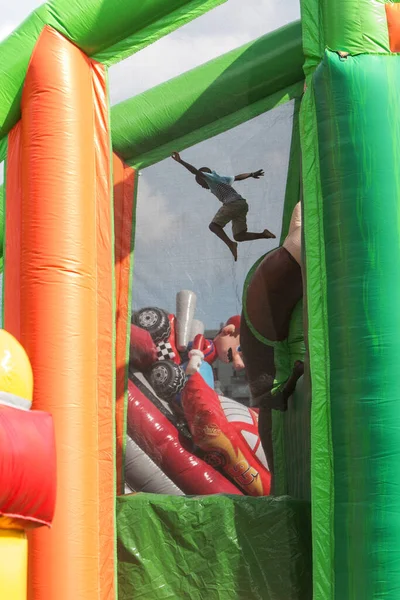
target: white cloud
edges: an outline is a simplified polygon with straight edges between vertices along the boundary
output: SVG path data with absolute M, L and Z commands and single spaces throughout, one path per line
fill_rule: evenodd
M 161 191 L 155 191 L 153 187 L 149 184 L 145 177 L 141 175 L 139 185 L 139 190 L 137 212 L 137 222 L 141 222 L 137 232 L 137 238 L 142 245 L 152 247 L 165 240 L 169 240 L 173 239 L 174 235 L 180 228 L 179 217 L 171 211 L 171 205 Z

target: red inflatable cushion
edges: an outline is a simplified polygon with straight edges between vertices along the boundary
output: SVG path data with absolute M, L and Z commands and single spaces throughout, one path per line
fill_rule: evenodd
M 179 438 L 179 433 L 173 425 L 138 388 L 130 379 L 128 385 L 128 432 L 130 436 L 136 443 L 168 477 L 177 486 L 187 495 L 197 495 L 230 494 L 241 495 L 241 491 L 212 467 L 199 458 L 192 454 L 184 448 Z
M 22 528 L 27 529 L 44 525 L 50 525 L 54 515 L 56 491 L 56 457 L 53 421 L 51 415 L 40 411 L 26 411 L 0 404 L 0 528 Z
M 131 326 L 130 349 L 130 364 L 140 371 L 144 371 L 153 365 L 157 360 L 157 348 L 149 332 L 133 324 Z
M 269 495 L 271 487 L 271 475 L 255 456 L 243 438 L 228 420 L 223 410 L 218 395 L 206 383 L 199 373 L 195 373 L 188 381 L 181 395 L 182 406 L 195 443 L 208 455 L 208 459 L 213 461 L 221 467 L 247 495 L 258 496 Z

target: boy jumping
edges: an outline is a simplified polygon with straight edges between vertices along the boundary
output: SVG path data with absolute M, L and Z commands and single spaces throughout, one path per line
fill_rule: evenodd
M 247 215 L 249 208 L 247 202 L 232 186 L 234 181 L 242 181 L 249 178 L 258 179 L 264 175 L 264 171 L 260 170 L 252 173 L 240 174 L 235 177 L 231 176 L 221 176 L 207 167 L 203 167 L 198 169 L 183 160 L 177 151 L 171 155 L 174 160 L 182 165 L 195 176 L 196 182 L 203 188 L 211 191 L 223 205 L 218 211 L 209 226 L 209 229 L 221 239 L 229 248 L 233 256 L 235 261 L 237 261 L 237 242 L 251 241 L 261 239 L 269 239 L 277 237 L 267 229 L 260 233 L 247 232 Z M 231 240 L 224 231 L 224 227 L 230 222 L 232 222 L 232 232 L 235 241 Z

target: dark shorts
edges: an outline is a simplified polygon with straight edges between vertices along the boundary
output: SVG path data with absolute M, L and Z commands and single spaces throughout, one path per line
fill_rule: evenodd
M 247 202 L 243 200 L 237 200 L 223 205 L 216 214 L 212 222 L 217 225 L 223 228 L 230 222 L 232 222 L 232 231 L 234 235 L 247 231 L 247 215 L 249 208 Z

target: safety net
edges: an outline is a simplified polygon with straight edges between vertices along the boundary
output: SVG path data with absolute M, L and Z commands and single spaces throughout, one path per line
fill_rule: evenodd
M 247 598 L 250 588 L 255 598 L 309 598 L 311 592 L 309 499 L 310 495 L 310 400 L 301 377 L 285 411 L 273 410 L 269 433 L 273 442 L 275 490 L 271 490 L 271 469 L 258 432 L 259 407 L 255 405 L 242 359 L 240 334 L 244 299 L 253 268 L 282 245 L 288 233 L 293 211 L 300 197 L 299 99 L 293 99 L 180 153 L 181 164 L 171 157 L 139 171 L 136 207 L 131 330 L 125 466 L 126 496 L 118 498 L 119 574 L 122 597 L 126 599 L 139 584 L 145 598 L 173 598 L 184 585 L 184 596 L 196 598 L 200 588 L 211 598 L 230 597 Z M 189 168 L 208 168 L 223 176 L 237 176 L 263 170 L 263 176 L 234 181 L 233 187 L 249 205 L 245 221 L 248 232 L 270 231 L 276 237 L 237 242 L 237 262 L 231 248 L 211 229 L 221 216 L 220 202 Z M 220 221 L 230 240 L 243 229 L 241 217 L 232 220 L 229 213 L 226 222 Z M 151 536 L 165 547 L 160 563 L 150 559 Z M 206 543 L 213 537 L 220 539 L 221 549 Z M 301 305 L 295 316 L 302 323 Z M 257 352 L 259 340 L 250 350 Z M 275 354 L 282 356 L 282 347 Z

